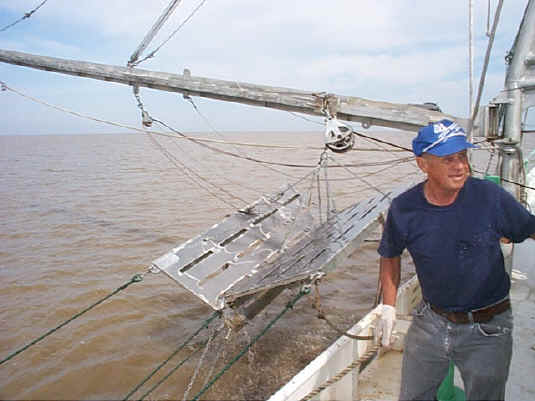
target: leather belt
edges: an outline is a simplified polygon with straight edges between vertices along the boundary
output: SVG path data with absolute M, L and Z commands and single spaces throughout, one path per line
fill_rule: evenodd
M 506 311 L 511 308 L 510 300 L 508 299 L 503 300 L 503 301 L 485 308 L 480 309 L 470 312 L 452 312 L 443 310 L 431 304 L 430 307 L 434 312 L 444 317 L 454 323 L 460 323 L 464 324 L 473 322 L 478 323 L 484 323 L 489 321 L 496 315 Z

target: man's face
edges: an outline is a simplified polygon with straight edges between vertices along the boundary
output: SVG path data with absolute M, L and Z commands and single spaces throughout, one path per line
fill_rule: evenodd
M 425 152 L 422 156 L 417 158 L 417 163 L 421 170 L 427 174 L 430 183 L 446 191 L 459 191 L 464 185 L 470 173 L 470 167 L 468 161 L 467 151 L 463 150 L 454 154 L 440 157 Z

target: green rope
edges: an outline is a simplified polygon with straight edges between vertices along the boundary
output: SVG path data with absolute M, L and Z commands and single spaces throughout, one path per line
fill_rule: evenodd
M 127 394 L 123 400 L 124 401 L 126 400 L 147 382 L 151 378 L 180 351 L 196 336 L 212 322 L 212 320 L 221 315 L 221 311 L 215 311 L 203 324 L 197 331 L 188 337 L 185 342 L 181 345 L 164 361 L 159 365 L 144 379 L 129 393 Z M 190 358 L 197 350 L 188 357 L 177 366 L 172 372 L 173 372 Z M 155 387 L 151 388 L 147 393 L 143 395 L 142 399 L 156 388 L 161 383 L 159 382 Z
M 202 347 L 206 345 L 208 341 L 204 341 L 198 348 L 185 358 L 167 374 L 147 391 L 147 392 L 143 394 L 139 400 L 141 401 L 145 399 L 145 397 L 146 397 L 160 385 L 165 381 L 177 370 L 193 356 L 202 349 Z
M 130 285 L 137 282 L 141 282 L 143 280 L 143 276 L 140 274 L 135 274 L 131 280 L 118 288 L 111 293 L 80 312 L 76 314 L 69 319 L 62 323 L 26 345 L 19 349 L 0 361 L 0 365 L 16 356 L 47 337 L 66 325 L 95 307 L 119 292 L 125 289 Z
M 254 337 L 252 341 L 235 357 L 217 374 L 214 377 L 211 381 L 204 386 L 201 390 L 192 400 L 193 401 L 199 400 L 200 397 L 235 363 L 250 349 L 250 347 L 256 343 L 288 310 L 292 309 L 299 299 L 305 295 L 310 293 L 310 288 L 305 286 L 298 294 L 294 299 L 288 302 L 286 306 L 275 318 L 271 320 L 268 324 L 258 335 Z

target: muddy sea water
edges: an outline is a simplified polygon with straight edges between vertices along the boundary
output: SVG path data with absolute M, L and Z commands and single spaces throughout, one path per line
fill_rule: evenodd
M 158 136 L 159 147 L 146 135 L 134 134 L 93 135 L 0 136 L 0 358 L 4 358 L 119 288 L 137 273 L 146 271 L 151 261 L 212 226 L 233 211 L 304 176 L 312 167 L 303 168 L 265 165 L 215 152 L 184 140 Z M 213 313 L 211 308 L 163 274 L 146 274 L 143 280 L 123 290 L 0 366 L 0 399 L 87 400 L 122 399 L 171 354 Z M 337 338 L 338 334 L 316 317 L 312 296 L 304 297 L 201 397 L 205 399 L 266 399 Z M 329 169 L 330 193 L 338 209 L 409 181 L 422 179 L 414 162 L 373 166 L 365 164 L 396 160 L 410 155 L 358 138 L 355 151 L 337 155 L 331 164 L 351 164 L 358 167 Z M 320 284 L 322 305 L 331 320 L 345 330 L 372 308 L 377 290 L 378 268 L 377 242 L 380 232 L 375 233 Z M 286 306 L 297 290 L 286 290 L 240 332 L 217 336 L 201 361 L 199 352 L 149 395 L 150 399 L 182 399 L 196 370 L 198 374 L 187 396 L 192 398 L 208 379 L 207 375 L 217 373 Z M 288 148 L 211 144 L 221 150 L 273 162 L 314 166 L 320 158 L 323 133 L 319 131 L 303 133 L 265 132 L 224 134 L 224 141 L 284 146 Z M 204 332 L 131 397 L 138 398 L 208 338 Z M 373 134 L 382 139 L 407 146 L 413 134 L 387 131 Z M 411 262 L 404 259 L 404 278 L 412 274 Z

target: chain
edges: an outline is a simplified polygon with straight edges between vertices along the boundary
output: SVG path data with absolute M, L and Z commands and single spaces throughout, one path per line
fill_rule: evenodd
M 225 359 L 226 353 L 226 348 L 227 347 L 222 344 L 216 349 L 219 349 L 214 361 L 211 365 L 211 367 L 209 371 L 206 376 L 205 380 L 202 387 L 206 386 L 212 375 L 217 363 L 220 359 Z M 222 327 L 219 329 L 221 330 L 224 328 Z M 225 339 L 222 340 L 225 341 Z
M 199 359 L 196 369 L 184 393 L 183 400 L 181 401 L 186 401 L 187 397 L 193 386 L 194 382 L 195 382 L 203 363 L 209 349 L 211 345 L 212 341 L 219 332 L 219 331 L 214 330 L 212 334 L 209 335 L 208 341 L 207 341 L 203 352 L 200 358 Z

